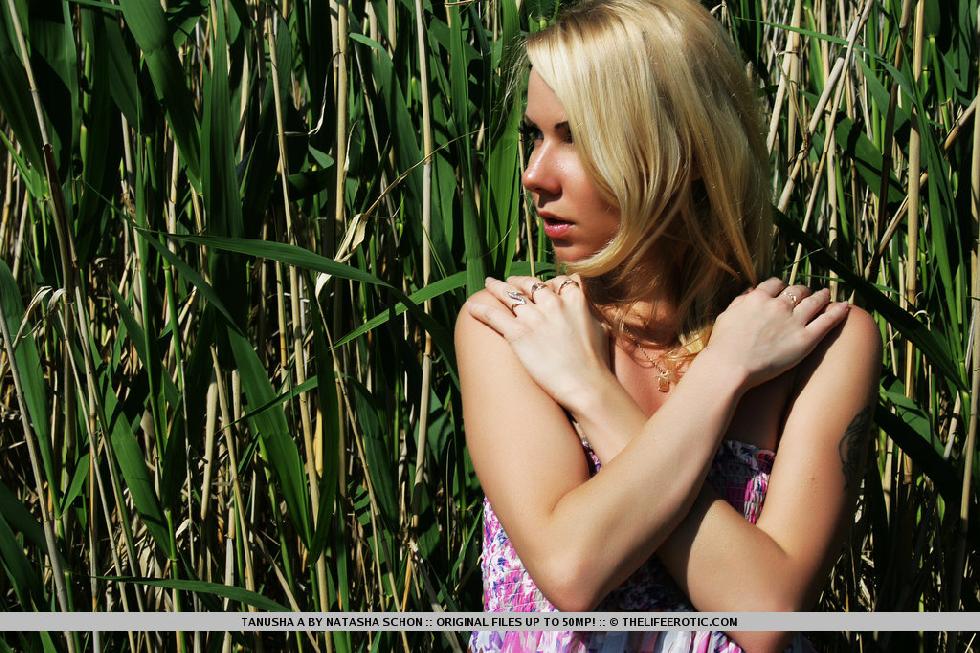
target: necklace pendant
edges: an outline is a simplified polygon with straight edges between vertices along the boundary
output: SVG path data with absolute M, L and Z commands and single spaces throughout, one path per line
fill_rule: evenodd
M 658 388 L 659 392 L 664 393 L 669 391 L 670 382 L 668 374 L 662 371 L 658 378 Z

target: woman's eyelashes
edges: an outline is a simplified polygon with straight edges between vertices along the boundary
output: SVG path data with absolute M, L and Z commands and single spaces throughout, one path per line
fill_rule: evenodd
M 525 144 L 534 144 L 543 139 L 543 135 L 536 125 L 526 121 L 522 121 L 520 128 L 520 135 Z
M 560 137 L 562 142 L 569 144 L 573 144 L 574 140 L 571 129 L 566 121 L 557 125 L 556 126 L 556 134 Z
M 525 144 L 532 145 L 544 140 L 544 133 L 533 123 L 524 120 L 519 127 L 521 137 Z M 555 135 L 561 142 L 569 144 L 574 144 L 574 139 L 570 128 L 567 122 L 563 122 L 556 125 L 554 131 Z

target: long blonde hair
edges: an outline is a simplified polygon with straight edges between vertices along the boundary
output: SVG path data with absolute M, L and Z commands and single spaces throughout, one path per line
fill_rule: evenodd
M 585 260 L 567 263 L 568 272 L 581 274 L 592 302 L 621 307 L 616 318 L 605 321 L 621 334 L 625 317 L 635 304 L 652 296 L 652 288 L 668 289 L 679 314 L 677 337 L 691 356 L 708 344 L 712 322 L 737 294 L 768 271 L 772 235 L 767 155 L 759 121 L 759 110 L 738 53 L 719 23 L 694 0 L 585 0 L 564 11 L 555 24 L 527 39 L 526 52 L 531 65 L 562 102 L 581 158 L 605 199 L 620 210 L 621 222 L 617 235 L 602 249 Z

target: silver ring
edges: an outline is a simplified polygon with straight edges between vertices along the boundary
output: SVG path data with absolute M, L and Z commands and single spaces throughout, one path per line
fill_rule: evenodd
M 791 301 L 794 308 L 798 305 L 799 299 L 796 294 L 784 290 L 781 294 L 789 298 Z
M 575 284 L 573 285 L 577 286 L 581 285 L 576 281 L 572 279 L 565 279 L 559 286 L 556 294 L 560 294 L 562 290 L 566 285 L 571 284 Z
M 538 281 L 531 285 L 530 294 L 530 301 L 534 303 L 534 294 L 537 290 L 548 287 L 546 286 L 548 285 L 542 282 Z
M 510 305 L 511 312 L 514 312 L 515 307 L 527 304 L 528 300 L 524 294 L 518 291 L 507 291 L 506 295 L 516 301 Z

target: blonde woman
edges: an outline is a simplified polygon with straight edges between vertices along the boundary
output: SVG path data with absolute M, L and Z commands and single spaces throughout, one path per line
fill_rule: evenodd
M 522 180 L 558 259 L 573 276 L 493 280 L 467 302 L 455 325 L 468 448 L 486 495 L 483 547 L 484 607 L 488 610 L 797 610 L 811 608 L 853 514 L 880 366 L 880 334 L 867 312 L 829 301 L 829 294 L 765 278 L 771 242 L 767 161 L 752 93 L 735 50 L 719 24 L 696 2 L 684 0 L 588 0 L 566 11 L 554 26 L 529 38 L 526 50 L 530 66 L 525 126 L 534 148 Z M 539 633 L 473 633 L 471 650 L 551 650 L 774 651 L 808 647 L 801 637 L 783 633 Z

